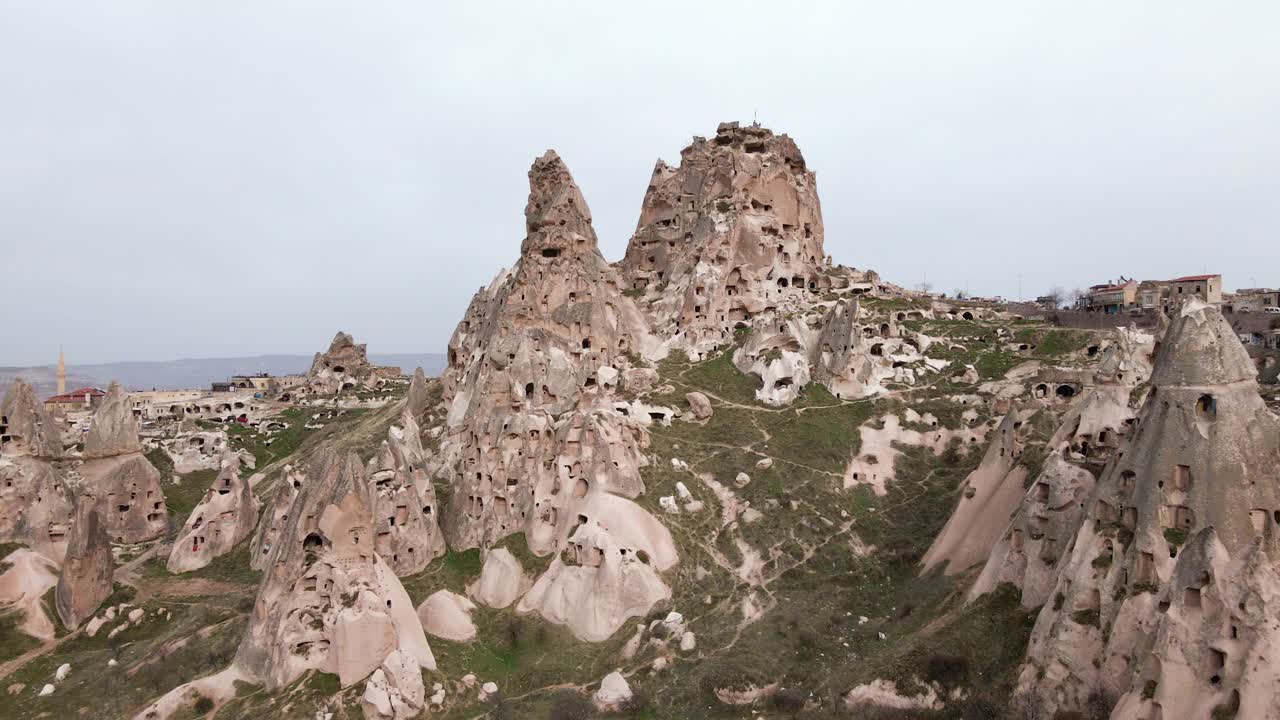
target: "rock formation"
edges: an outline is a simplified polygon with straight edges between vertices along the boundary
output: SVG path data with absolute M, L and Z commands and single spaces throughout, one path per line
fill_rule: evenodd
M 162 535 L 167 530 L 168 520 L 165 499 L 160 487 L 160 473 L 143 455 L 131 409 L 122 388 L 113 382 L 106 398 L 93 414 L 90 429 L 86 437 L 83 456 L 87 459 L 80 468 L 82 491 L 97 497 L 99 513 L 112 539 L 117 542 L 132 543 L 145 541 Z
M 419 428 L 408 410 L 401 417 L 402 427 L 392 426 L 388 438 L 367 465 L 374 524 L 375 549 L 400 577 L 415 574 L 425 569 L 430 561 L 447 552 L 444 536 L 437 523 L 439 511 L 433 487 L 423 467 L 425 456 L 419 437 Z
M 673 566 L 677 559 L 674 543 L 667 529 L 656 519 L 627 499 L 601 493 L 593 495 L 575 508 L 578 514 L 566 547 L 520 601 L 516 610 L 523 612 L 536 610 L 550 621 L 565 625 L 581 640 L 593 642 L 605 640 L 620 629 L 628 618 L 645 615 L 655 603 L 671 595 L 658 573 Z
M 1023 497 L 1026 468 L 1017 462 L 1026 433 L 1023 421 L 1030 413 L 1012 410 L 1002 421 L 979 466 L 971 472 L 961 487 L 961 495 L 955 510 L 922 560 L 925 572 L 944 561 L 946 574 L 955 574 L 985 561 Z
M 112 592 L 114 563 L 110 542 L 105 525 L 101 520 L 95 500 L 89 495 L 77 503 L 55 595 L 55 602 L 58 614 L 65 628 L 74 629 L 91 616 Z
M 477 581 L 467 588 L 468 595 L 480 604 L 493 608 L 507 608 L 529 589 L 530 583 L 519 560 L 507 548 L 495 548 L 486 551 L 480 575 Z
M 573 505 L 593 493 L 618 493 L 633 497 L 644 490 L 638 469 L 648 461 L 643 453 L 647 440 L 639 419 L 613 400 L 619 374 L 629 368 L 628 353 L 651 353 L 657 348 L 641 312 L 623 293 L 620 278 L 599 253 L 587 203 L 560 158 L 550 151 L 535 162 L 529 174 L 530 194 L 526 210 L 527 232 L 516 267 L 476 295 L 449 343 L 449 366 L 443 378 L 444 399 L 449 408 L 447 433 L 441 446 L 441 471 L 455 486 L 443 527 L 451 547 L 461 549 L 489 544 L 509 534 L 524 531 L 533 552 L 547 554 L 568 536 Z
M 1065 460 L 1060 448 L 1050 453 L 1009 525 L 993 548 L 979 577 L 970 590 L 969 598 L 975 598 L 993 590 L 1001 583 L 1011 583 L 1021 590 L 1022 605 L 1028 608 L 1039 607 L 1046 602 L 1054 586 L 1060 561 L 1067 552 L 1069 539 L 1073 537 L 1083 519 L 1086 502 L 1095 485 L 1095 478 L 1088 470 Z
M 732 340 L 734 328 L 763 312 L 786 312 L 832 286 L 823 247 L 823 226 L 814 173 L 808 169 L 800 150 L 790 138 L 756 125 L 744 127 L 728 122 L 719 126 L 713 139 L 696 138 L 682 153 L 678 169 L 658 161 L 645 196 L 638 223 L 621 266 L 632 290 L 644 293 L 650 301 L 656 330 L 698 360 Z
M 237 653 L 236 664 L 274 690 L 287 685 L 309 668 L 337 674 L 343 688 L 365 679 L 397 651 L 421 668 L 434 669 L 436 664 L 411 601 L 395 574 L 375 550 L 369 483 L 356 456 L 341 457 L 326 447 L 313 457 L 305 482 L 298 483 L 292 504 L 265 553 L 266 567 L 246 634 Z
M 63 457 L 63 446 L 61 434 L 57 422 L 47 417 L 31 386 L 18 378 L 8 388 L 0 405 L 0 456 L 11 457 L 31 457 L 51 460 Z
M 268 566 L 268 559 L 287 523 L 295 502 L 307 477 L 305 470 L 287 464 L 282 470 L 280 479 L 276 482 L 270 506 L 259 523 L 250 547 L 250 566 L 256 570 L 265 570 Z
M 379 668 L 370 676 L 361 699 L 361 708 L 366 720 L 405 720 L 419 716 L 426 705 L 426 693 L 419 664 L 413 656 L 397 650 L 388 655 Z
M 422 368 L 418 367 L 415 371 L 410 383 L 406 399 L 406 408 L 410 415 L 415 421 L 421 420 L 430 408 L 431 402 L 428 387 L 428 381 Z
M 8 389 L 0 406 L 0 542 L 24 542 L 43 555 L 55 561 L 62 558 L 66 546 L 68 529 L 73 511 L 71 493 L 56 462 L 63 457 L 63 444 L 57 422 L 45 415 L 31 387 L 21 380 L 16 380 Z
M 1193 299 L 1185 303 L 1169 326 L 1156 357 L 1150 391 L 1129 444 L 1109 464 L 1090 498 L 1085 517 L 1058 574 L 1053 595 L 1038 616 L 1019 681 L 1019 695 L 1036 699 L 1048 714 L 1078 712 L 1093 694 L 1121 702 L 1114 717 L 1202 718 L 1208 709 L 1223 707 L 1239 718 L 1277 718 L 1273 690 L 1280 681 L 1280 666 L 1273 652 L 1276 631 L 1267 612 L 1274 612 L 1275 576 L 1280 498 L 1275 471 L 1280 458 L 1280 419 L 1269 411 L 1258 394 L 1255 367 L 1217 308 Z
M 419 617 L 426 632 L 435 637 L 453 641 L 462 642 L 474 639 L 477 633 L 477 629 L 470 616 L 470 612 L 475 609 L 476 605 L 464 596 L 442 589 L 427 597 L 418 608 Z
M 886 384 L 913 385 L 920 375 L 932 371 L 921 351 L 928 347 L 928 340 L 903 333 L 891 317 L 877 317 L 862 312 L 856 300 L 840 299 L 813 303 L 803 312 L 776 313 L 768 310 L 753 321 L 751 334 L 733 356 L 734 365 L 744 373 L 753 374 L 762 381 L 756 397 L 769 404 L 780 405 L 792 402 L 810 381 L 819 381 L 837 398 L 854 399 L 876 395 L 884 391 Z
M 239 456 L 228 452 L 223 457 L 220 471 L 200 502 L 192 511 L 175 541 L 167 561 L 168 571 L 175 573 L 189 572 L 208 565 L 213 559 L 229 552 L 252 533 L 257 523 L 260 504 L 247 479 L 241 478 Z
M 316 353 L 307 375 L 307 387 L 314 393 L 330 396 L 359 388 L 374 388 L 381 385 L 385 373 L 398 375 L 398 368 L 381 368 L 369 363 L 366 344 L 356 344 L 352 336 L 339 330 L 325 353 Z M 394 370 L 394 373 L 387 373 L 386 370 Z

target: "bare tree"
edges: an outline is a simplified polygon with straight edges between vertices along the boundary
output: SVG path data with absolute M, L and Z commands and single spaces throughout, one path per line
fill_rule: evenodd
M 922 281 L 916 286 L 920 291 L 925 293 L 929 293 L 933 290 L 933 284 L 927 281 Z
M 1086 291 L 1076 287 L 1068 292 L 1067 296 L 1073 306 L 1078 306 L 1087 295 Z
M 1062 286 L 1053 286 L 1048 292 L 1045 297 L 1051 301 L 1054 309 L 1059 309 L 1067 299 L 1068 293 Z

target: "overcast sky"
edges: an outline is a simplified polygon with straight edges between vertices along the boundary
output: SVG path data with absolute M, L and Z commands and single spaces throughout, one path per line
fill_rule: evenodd
M 549 146 L 565 158 L 590 204 L 606 258 L 621 258 L 656 158 L 674 162 L 693 135 L 710 135 L 721 120 L 759 121 L 796 139 L 819 180 L 829 253 L 845 265 L 874 268 L 893 283 L 1014 296 L 1033 296 L 1053 285 L 1082 286 L 1124 275 L 1150 278 L 1220 271 L 1228 288 L 1280 284 L 1276 239 L 1280 226 L 1280 2 L 1139 2 L 580 2 L 76 2 L 0 0 L 0 366 L 52 362 L 61 343 L 72 362 L 314 352 L 341 327 L 380 352 L 441 351 L 471 296 L 519 253 L 529 163 Z

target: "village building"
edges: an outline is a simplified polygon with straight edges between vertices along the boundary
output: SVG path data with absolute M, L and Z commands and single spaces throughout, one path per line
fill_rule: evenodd
M 1269 288 L 1249 288 L 1240 290 L 1224 299 L 1223 308 L 1224 315 L 1232 315 L 1238 313 L 1280 313 L 1280 290 Z
M 1189 297 L 1195 296 L 1210 304 L 1222 304 L 1222 277 L 1219 273 L 1188 276 L 1174 279 L 1169 281 L 1169 297 L 1165 307 L 1166 311 L 1178 306 Z
M 1082 300 L 1084 310 L 1109 314 L 1119 314 L 1134 306 L 1139 285 L 1136 280 L 1121 277 L 1118 281 L 1106 284 L 1091 286 Z
M 90 411 L 96 409 L 103 401 L 107 394 L 102 390 L 91 387 L 84 387 L 62 394 L 51 397 L 44 401 L 44 408 L 46 412 L 62 415 L 72 412 Z

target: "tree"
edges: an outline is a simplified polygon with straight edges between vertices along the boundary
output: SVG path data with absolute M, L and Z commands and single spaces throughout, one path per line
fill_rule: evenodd
M 933 284 L 927 281 L 922 281 L 916 286 L 920 291 L 925 293 L 929 293 L 933 290 Z
M 1066 301 L 1069 293 L 1062 286 L 1053 286 L 1048 292 L 1045 297 L 1051 301 L 1054 309 L 1059 309 Z

